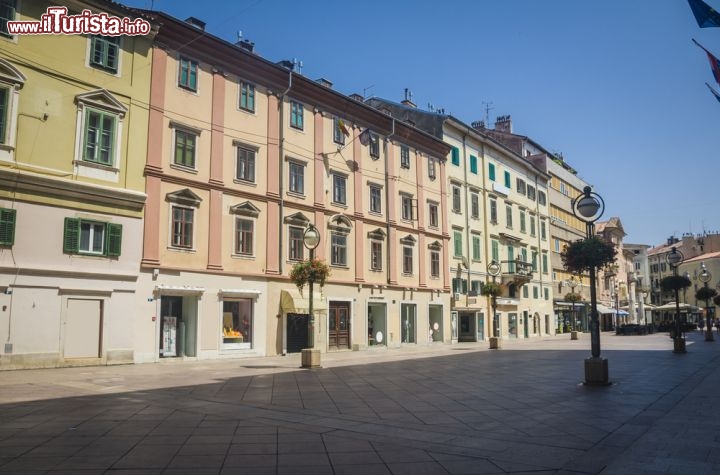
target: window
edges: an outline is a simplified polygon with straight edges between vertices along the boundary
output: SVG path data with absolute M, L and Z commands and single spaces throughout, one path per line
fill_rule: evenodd
M 346 203 L 346 177 L 338 174 L 333 174 L 333 203 L 345 205 Z
M 532 261 L 531 259 L 532 268 L 533 272 L 537 272 L 537 258 L 538 252 L 536 251 L 532 251 Z
M 379 138 L 377 134 L 371 133 L 369 142 L 368 147 L 369 145 L 369 153 L 372 158 L 376 159 L 380 157 L 379 148 Z
M 542 256 L 542 273 L 544 274 L 548 274 L 548 257 L 547 253 L 543 253 Z
M 524 195 L 526 194 L 526 185 L 525 181 L 519 178 L 516 178 L 516 191 L 521 194 Z
M 506 204 L 506 226 L 511 229 L 513 224 L 512 219 L 512 205 L 508 204 Z
M 559 253 L 560 251 L 560 241 L 558 238 L 554 238 L 554 251 Z
M 110 113 L 88 108 L 86 109 L 83 154 L 83 160 L 103 165 L 113 166 L 114 162 L 114 155 L 117 115 Z
M 438 278 L 440 275 L 440 253 L 437 251 L 430 251 L 430 259 L 431 277 Z
M 533 286 L 533 299 L 538 299 L 539 295 L 538 288 L 537 286 Z
M 463 254 L 462 249 L 462 233 L 459 231 L 454 231 L 453 236 L 453 242 L 454 256 L 457 257 L 462 257 Z
M 459 150 L 457 147 L 453 147 L 451 151 L 451 163 L 454 165 L 459 166 L 460 162 L 460 159 Z
M 188 131 L 179 129 L 175 129 L 175 143 L 174 164 L 194 169 L 195 167 L 196 145 L 197 135 Z
M 499 264 L 500 263 L 499 252 L 499 244 L 497 240 L 492 240 L 491 242 L 491 246 L 492 260 Z
M 12 246 L 14 243 L 16 216 L 16 209 L 8 209 L 0 208 L 0 245 L 5 246 Z
M 467 281 L 466 279 L 458 278 L 454 278 L 453 277 L 452 282 L 453 293 L 459 293 L 466 294 L 467 292 Z
M 243 255 L 253 255 L 253 249 L 254 221 L 252 220 L 237 218 L 236 223 L 235 253 Z
M 526 231 L 526 214 L 524 210 L 520 210 L 520 232 L 525 233 Z
M 304 246 L 303 239 L 304 229 L 299 227 L 291 226 L 289 228 L 289 236 L 288 240 L 289 248 L 289 260 L 294 261 L 300 261 L 304 259 Z
M 301 163 L 293 161 L 289 161 L 289 191 L 297 194 L 304 195 L 304 175 L 305 165 Z
M 15 20 L 16 14 L 16 0 L 0 0 L 0 34 L 7 36 L 11 36 L 8 31 L 7 22 Z
M 494 224 L 498 223 L 497 210 L 497 201 L 494 199 L 490 199 L 489 203 L 490 207 L 490 222 Z
M 403 275 L 412 275 L 413 271 L 413 248 L 408 246 L 403 246 Z
M 333 141 L 338 144 L 343 145 L 345 144 L 345 136 L 350 134 L 346 127 L 343 120 L 339 118 L 335 117 L 333 120 Z
M 436 203 L 429 203 L 429 209 L 428 207 L 429 213 L 429 223 L 430 227 L 434 227 L 437 228 L 439 223 L 438 206 Z
M 543 289 L 544 293 L 544 298 L 545 300 L 549 300 L 549 289 L 547 288 L 545 288 Z
M 410 167 L 410 151 L 408 146 L 402 145 L 401 144 L 400 151 L 400 162 L 401 168 L 404 168 L 409 169 Z
M 478 160 L 476 156 L 472 155 L 470 155 L 470 172 L 474 174 L 478 174 Z
M 303 105 L 295 101 L 291 101 L 291 114 L 290 123 L 291 127 L 302 130 L 304 129 L 304 109 Z
M 413 220 L 414 215 L 413 210 L 413 201 L 411 196 L 402 194 L 401 197 L 401 204 L 402 208 L 401 211 L 401 215 L 403 220 Z
M 495 173 L 495 165 L 491 163 L 489 163 L 488 166 L 488 176 L 489 180 L 494 181 L 495 181 L 496 178 Z
M 114 73 L 118 72 L 119 63 L 120 37 L 100 36 L 91 36 L 90 65 L 94 67 Z
M 382 243 L 377 241 L 371 241 L 371 270 L 376 271 L 382 271 Z
M 507 248 L 507 254 L 508 266 L 508 270 L 511 274 L 516 272 L 516 268 L 514 250 L 514 246 L 512 245 L 508 245 Z
M 10 93 L 8 88 L 0 87 L 0 143 L 5 144 L 7 143 L 8 135 L 8 118 Z
M 181 57 L 179 64 L 179 72 L 178 85 L 183 88 L 193 91 L 197 91 L 198 73 L 198 63 L 195 61 Z
M 382 207 L 381 191 L 381 187 L 374 185 L 369 185 L 370 197 L 370 211 L 374 213 L 382 213 L 381 205 Z
M 505 171 L 504 174 L 504 184 L 506 188 L 510 189 L 511 187 L 511 175 L 509 171 Z
M 540 223 L 540 231 L 542 241 L 547 239 L 546 232 L 546 224 L 544 220 L 541 220 Z
M 530 235 L 534 237 L 536 234 L 536 220 L 535 216 L 531 215 L 530 218 L 529 223 L 530 221 Z
M 480 295 L 482 287 L 482 281 L 478 280 L 471 280 L 470 285 L 472 294 L 476 295 Z
M 435 180 L 436 178 L 436 163 L 434 158 L 428 158 L 428 176 L 430 180 Z
M 546 194 L 542 191 L 538 191 L 538 203 L 541 205 L 546 205 Z
M 471 193 L 471 217 L 476 219 L 479 218 L 479 195 L 476 193 Z
M 472 236 L 472 259 L 478 262 L 481 258 L 481 241 L 479 236 Z
M 461 202 L 460 187 L 456 185 L 452 185 L 452 208 L 453 212 L 460 213 L 461 211 Z
M 241 299 L 223 300 L 222 330 L 223 347 L 233 349 L 252 348 L 253 332 L 253 300 L 248 298 Z
M 347 266 L 347 235 L 343 233 L 331 232 L 331 264 L 337 266 Z
M 255 159 L 256 151 L 242 146 L 237 146 L 237 155 L 236 178 L 239 180 L 250 182 L 255 182 Z
M 193 244 L 194 209 L 177 206 L 172 206 L 172 225 L 171 223 L 172 234 L 171 245 L 175 247 L 186 248 L 192 248 Z
M 566 196 L 568 196 L 569 193 L 566 185 L 564 182 L 560 182 L 560 193 Z
M 527 196 L 530 200 L 535 201 L 536 195 L 536 189 L 532 186 L 528 185 L 527 188 Z
M 65 218 L 64 225 L 63 247 L 65 253 L 74 254 L 90 254 L 108 256 L 119 256 L 121 252 L 122 224 L 107 223 L 71 218 Z
M 240 92 L 239 105 L 240 109 L 250 112 L 255 112 L 255 85 L 244 82 L 240 82 Z

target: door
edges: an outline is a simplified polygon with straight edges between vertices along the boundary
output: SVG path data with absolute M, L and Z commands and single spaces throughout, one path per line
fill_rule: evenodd
M 524 338 L 529 338 L 529 318 L 528 311 L 523 311 L 523 315 L 524 333 Z
M 349 336 L 350 330 L 350 302 L 330 302 L 329 308 L 328 323 L 329 334 L 328 347 L 334 349 L 346 349 L 350 348 L 350 340 Z
M 102 305 L 100 300 L 68 299 L 64 333 L 64 358 L 99 358 L 101 354 Z
M 299 353 L 303 349 L 308 347 L 308 315 L 306 314 L 288 313 L 286 318 L 287 334 L 287 353 Z
M 161 311 L 159 352 L 160 357 L 175 357 L 184 355 L 184 325 L 182 317 L 182 297 L 176 296 L 161 296 Z

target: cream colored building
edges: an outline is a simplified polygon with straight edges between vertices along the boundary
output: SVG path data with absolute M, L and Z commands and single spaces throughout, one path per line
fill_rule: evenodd
M 369 99 L 368 103 L 402 120 L 411 122 L 444 140 L 451 148 L 447 168 L 448 209 L 450 238 L 449 270 L 451 275 L 453 296 L 451 320 L 455 332 L 452 339 L 460 341 L 482 341 L 493 335 L 502 338 L 530 338 L 554 333 L 553 292 L 549 261 L 549 249 L 547 185 L 549 176 L 530 162 L 489 136 L 484 128 L 469 126 L 447 114 L 418 110 L 408 97 L 400 104 L 381 99 Z M 493 320 L 490 299 L 481 295 L 482 285 L 493 280 L 487 268 L 492 261 L 500 264 L 500 273 L 496 278 L 504 291 L 496 300 L 496 316 Z
M 333 90 L 328 80 L 313 81 L 294 70 L 292 64 L 273 64 L 254 53 L 251 42 L 231 44 L 206 33 L 200 20 L 183 21 L 155 12 L 155 20 L 163 24 L 153 56 L 148 161 L 146 168 L 148 198 L 138 298 L 141 318 L 136 321 L 137 362 L 156 361 L 166 358 L 218 358 L 272 355 L 298 351 L 311 345 L 323 351 L 450 342 L 449 307 L 450 303 L 445 206 L 445 157 L 449 148 L 443 142 Z M 288 277 L 292 267 L 310 256 L 301 239 L 310 223 L 319 230 L 321 240 L 314 256 L 327 262 L 332 272 L 324 289 L 315 284 L 313 322 L 308 322 L 309 292 L 307 285 L 301 294 Z
M 5 32 L 0 33 L 0 227 L 0 339 L 5 343 L 0 354 L 0 368 L 48 367 L 70 365 L 127 363 L 134 361 L 134 311 L 143 230 L 142 217 L 145 200 L 144 166 L 146 154 L 152 37 L 100 37 L 84 35 L 44 35 L 10 36 Z M 39 20 L 53 1 L 18 1 L 12 13 L 17 20 Z M 76 1 L 75 6 L 99 13 L 96 2 Z M 129 14 L 108 2 L 108 15 L 124 17 Z

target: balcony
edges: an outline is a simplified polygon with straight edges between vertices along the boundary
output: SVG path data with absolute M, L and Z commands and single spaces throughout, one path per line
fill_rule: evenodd
M 522 260 L 522 256 L 517 256 L 516 260 L 511 260 L 501 261 L 502 269 L 501 279 L 503 285 L 513 284 L 518 288 L 532 280 L 533 272 L 533 267 L 531 263 Z

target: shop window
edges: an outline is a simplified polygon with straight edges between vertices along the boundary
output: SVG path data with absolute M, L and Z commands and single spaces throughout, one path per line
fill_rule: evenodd
M 253 336 L 253 328 L 252 299 L 223 300 L 222 331 L 222 338 L 223 348 L 228 349 L 233 349 L 252 348 Z

